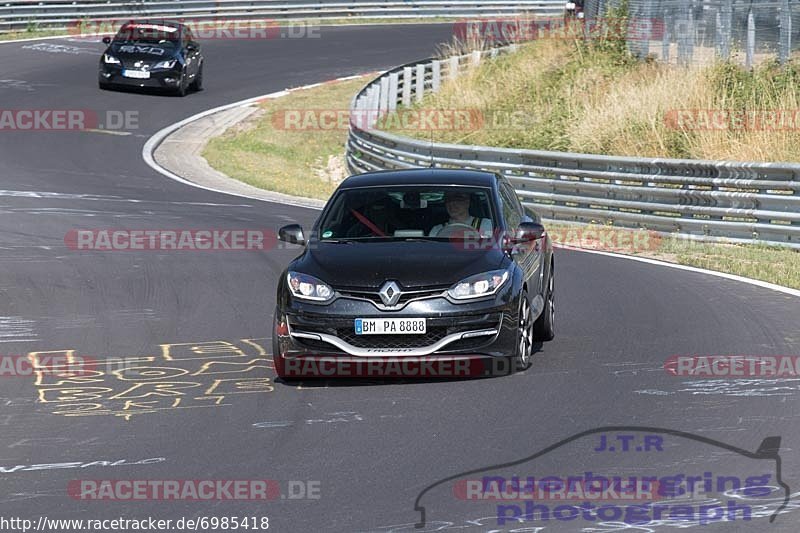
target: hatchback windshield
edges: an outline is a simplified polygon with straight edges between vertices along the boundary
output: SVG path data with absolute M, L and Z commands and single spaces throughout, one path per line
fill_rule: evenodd
M 166 45 L 177 46 L 180 41 L 180 33 L 176 27 L 156 24 L 128 24 L 121 28 L 114 38 L 114 42 L 121 42 Z
M 477 233 L 488 238 L 498 225 L 488 189 L 472 187 L 432 186 L 394 186 L 343 190 L 338 193 L 320 222 L 319 233 L 321 240 L 407 238 L 446 239 L 474 237 Z

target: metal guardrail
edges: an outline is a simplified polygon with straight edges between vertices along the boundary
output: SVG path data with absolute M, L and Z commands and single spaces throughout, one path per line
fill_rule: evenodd
M 564 12 L 564 0 L 371 0 L 315 0 L 136 0 L 128 2 L 113 0 L 0 0 L 0 32 L 27 29 L 33 27 L 60 29 L 73 27 L 80 21 L 97 21 L 148 17 L 159 18 L 187 18 L 193 20 L 219 19 L 223 20 L 268 19 L 331 19 L 344 18 L 363 19 L 384 18 L 483 17 L 527 14 L 544 15 L 558 15 Z
M 438 90 L 443 80 L 454 77 L 486 58 L 514 50 L 513 46 L 443 59 L 432 59 L 400 66 L 381 75 L 359 91 L 352 100 L 350 129 L 347 144 L 347 160 L 350 171 L 354 173 L 383 169 L 419 168 L 433 166 L 484 169 L 504 174 L 514 186 L 524 204 L 548 219 L 587 223 L 594 222 L 641 228 L 704 240 L 721 240 L 739 242 L 761 241 L 800 248 L 800 164 L 637 158 L 436 143 L 408 138 L 378 130 L 375 126 L 377 118 L 422 101 L 426 93 Z

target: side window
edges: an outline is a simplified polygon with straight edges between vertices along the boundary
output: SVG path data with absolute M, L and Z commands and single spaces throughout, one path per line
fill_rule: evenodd
M 502 212 L 508 229 L 516 229 L 521 222 L 521 207 L 516 194 L 511 187 L 506 184 L 501 182 L 499 190 L 502 204 Z

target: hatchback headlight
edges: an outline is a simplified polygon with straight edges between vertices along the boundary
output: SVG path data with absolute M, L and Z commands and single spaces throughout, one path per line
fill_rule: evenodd
M 174 67 L 176 62 L 176 60 L 172 59 L 174 60 L 167 60 L 156 63 L 153 68 L 156 69 L 170 69 Z
M 108 54 L 104 54 L 103 57 L 104 63 L 109 64 L 120 64 L 120 60 L 115 57 Z
M 312 276 L 300 273 L 290 271 L 287 275 L 287 280 L 290 291 L 296 297 L 300 299 L 321 302 L 326 302 L 332 299 L 334 295 L 334 291 L 330 286 L 318 279 Z
M 464 300 L 477 298 L 495 294 L 506 281 L 510 275 L 508 270 L 496 270 L 468 277 L 452 286 L 448 291 L 450 297 L 457 300 Z

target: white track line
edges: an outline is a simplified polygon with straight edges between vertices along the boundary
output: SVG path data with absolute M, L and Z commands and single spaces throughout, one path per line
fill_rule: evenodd
M 279 201 L 260 198 L 241 193 L 235 193 L 198 184 L 185 179 L 171 172 L 157 163 L 154 158 L 153 154 L 166 137 L 187 124 L 216 113 L 237 107 L 247 106 L 265 100 L 283 97 L 293 92 L 320 86 L 327 83 L 332 83 L 354 79 L 363 75 L 352 75 L 327 81 L 271 93 L 247 99 L 210 109 L 189 117 L 181 121 L 171 125 L 159 131 L 149 138 L 142 150 L 142 156 L 145 162 L 156 171 L 167 177 L 183 184 L 217 193 L 271 203 L 278 203 L 319 210 L 320 208 L 300 203 L 295 203 L 290 200 L 283 200 Z
M 653 259 L 610 252 L 595 250 L 578 248 L 571 246 L 554 244 L 556 247 L 569 250 L 631 260 L 649 264 L 663 266 L 680 270 L 711 275 L 768 289 L 797 297 L 800 297 L 800 290 L 790 288 L 766 282 L 732 274 L 708 270 L 697 267 L 682 265 Z

